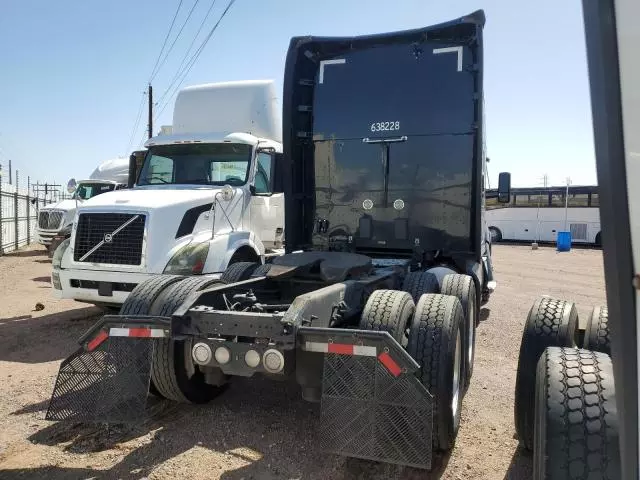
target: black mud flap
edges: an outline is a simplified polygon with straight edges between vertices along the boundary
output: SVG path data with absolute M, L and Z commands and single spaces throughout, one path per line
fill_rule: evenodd
M 432 397 L 414 374 L 420 368 L 406 351 L 386 332 L 301 327 L 299 331 L 300 348 L 306 351 L 324 354 L 320 427 L 320 448 L 326 452 L 353 457 L 427 469 L 431 468 L 432 454 Z
M 148 317 L 137 319 L 128 317 L 106 316 L 79 340 L 83 347 L 62 362 L 56 381 L 45 419 L 57 421 L 61 420 L 81 422 L 133 423 L 144 420 L 147 397 L 149 389 L 152 354 L 155 343 L 153 339 L 169 333 L 166 327 L 167 320 L 158 320 L 163 328 L 153 328 Z

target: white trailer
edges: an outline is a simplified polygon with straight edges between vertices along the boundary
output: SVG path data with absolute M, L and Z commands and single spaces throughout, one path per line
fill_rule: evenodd
M 76 212 L 77 207 L 89 199 L 101 194 L 126 187 L 129 167 L 129 160 L 125 158 L 119 158 L 101 162 L 88 179 L 82 180 L 76 184 L 75 180 L 69 180 L 76 186 L 72 198 L 59 201 L 39 209 L 36 236 L 37 242 L 51 249 L 56 247 L 54 237 L 68 237 Z
M 182 89 L 176 98 L 172 127 L 149 139 L 145 145 L 148 149 L 136 176 L 134 188 L 102 195 L 84 202 L 78 211 L 69 240 L 63 243 L 54 254 L 52 280 L 56 297 L 73 299 L 98 305 L 115 306 L 121 305 L 136 285 L 151 277 L 162 274 L 220 276 L 230 264 L 245 261 L 264 262 L 268 256 L 281 253 L 284 230 L 284 199 L 277 167 L 282 156 L 281 133 L 281 115 L 273 80 L 198 85 Z M 136 161 L 132 157 L 131 168 L 135 170 Z

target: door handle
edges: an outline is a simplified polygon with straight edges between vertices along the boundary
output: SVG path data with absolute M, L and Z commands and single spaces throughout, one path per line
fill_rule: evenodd
M 408 136 L 400 136 L 402 137 L 390 138 L 377 138 L 373 139 L 366 137 L 362 139 L 363 143 L 367 143 L 371 144 L 378 143 L 393 143 L 404 142 L 408 140 Z

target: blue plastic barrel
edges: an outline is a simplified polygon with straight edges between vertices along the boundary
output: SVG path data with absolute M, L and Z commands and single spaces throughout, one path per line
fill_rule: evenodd
M 571 244 L 572 240 L 570 231 L 562 231 L 557 233 L 557 252 L 568 252 L 571 248 Z

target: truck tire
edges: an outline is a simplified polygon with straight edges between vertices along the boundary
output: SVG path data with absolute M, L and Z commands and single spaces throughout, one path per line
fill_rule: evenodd
M 463 338 L 464 342 L 463 347 L 465 352 L 464 367 L 464 379 L 465 393 L 470 384 L 473 371 L 475 354 L 476 332 L 476 327 L 479 322 L 479 311 L 476 290 L 474 281 L 469 275 L 455 274 L 448 274 L 443 279 L 441 291 L 442 295 L 451 295 L 457 297 L 460 301 L 465 316 L 464 324 L 465 334 Z
M 126 298 L 119 311 L 120 315 L 148 315 L 153 303 L 163 290 L 167 287 L 177 282 L 181 281 L 184 277 L 176 275 L 158 275 L 149 278 L 136 286 Z M 155 396 L 162 396 L 151 379 L 148 392 Z
M 608 318 L 608 308 L 605 306 L 594 307 L 592 311 L 586 326 L 584 338 L 584 348 L 590 350 L 604 353 L 611 355 L 610 337 L 609 333 Z
M 415 305 L 409 293 L 395 290 L 387 290 L 383 289 L 374 291 L 370 296 L 362 312 L 359 328 L 365 330 L 386 331 L 399 343 L 405 347 L 407 344 L 407 328 L 414 315 L 415 309 Z
M 433 448 L 444 452 L 453 446 L 459 426 L 463 392 L 463 372 L 464 353 L 462 345 L 462 339 L 464 335 L 464 316 L 461 303 L 456 297 L 437 294 L 425 294 L 420 299 L 416 308 L 415 317 L 411 326 L 407 351 L 421 367 L 417 374 L 421 382 L 433 396 Z
M 222 281 L 229 284 L 249 279 L 254 271 L 258 268 L 258 264 L 253 262 L 238 262 L 229 265 L 221 277 Z
M 611 358 L 606 354 L 574 348 L 549 347 L 542 354 L 537 367 L 535 398 L 535 424 L 533 466 L 533 476 L 534 480 L 595 479 L 621 479 L 617 408 Z
M 500 230 L 496 227 L 489 227 L 489 229 L 491 236 L 491 243 L 497 243 L 501 241 L 502 241 L 502 234 Z
M 191 347 L 189 342 L 169 339 L 158 339 L 155 345 L 151 370 L 151 377 L 154 385 L 163 397 L 180 403 L 206 403 L 222 392 L 223 388 L 207 384 L 202 372 L 186 362 L 191 362 Z M 199 276 L 187 278 L 165 289 L 153 304 L 150 314 L 161 316 L 171 316 L 182 304 L 192 292 L 197 291 L 215 283 L 222 283 L 218 280 Z M 195 371 L 193 375 L 189 376 L 189 370 Z
M 271 264 L 261 264 L 256 268 L 250 276 L 251 277 L 261 277 L 266 275 L 270 270 L 272 266 Z
M 566 347 L 575 347 L 575 338 L 578 321 L 577 310 L 573 303 L 548 297 L 542 297 L 535 301 L 528 315 L 521 342 L 516 380 L 514 413 L 516 430 L 519 440 L 525 448 L 531 450 L 533 446 L 534 431 L 535 387 L 535 379 L 538 360 L 546 348 L 551 346 Z
M 158 275 L 149 278 L 136 286 L 127 297 L 120 309 L 120 315 L 148 315 L 153 303 L 163 290 L 169 286 L 180 281 L 186 277 L 176 275 Z
M 437 278 L 433 273 L 427 272 L 420 271 L 416 272 L 409 272 L 405 277 L 402 286 L 403 291 L 410 293 L 415 303 L 417 304 L 422 294 L 429 293 L 438 293 L 439 289 L 439 286 Z

